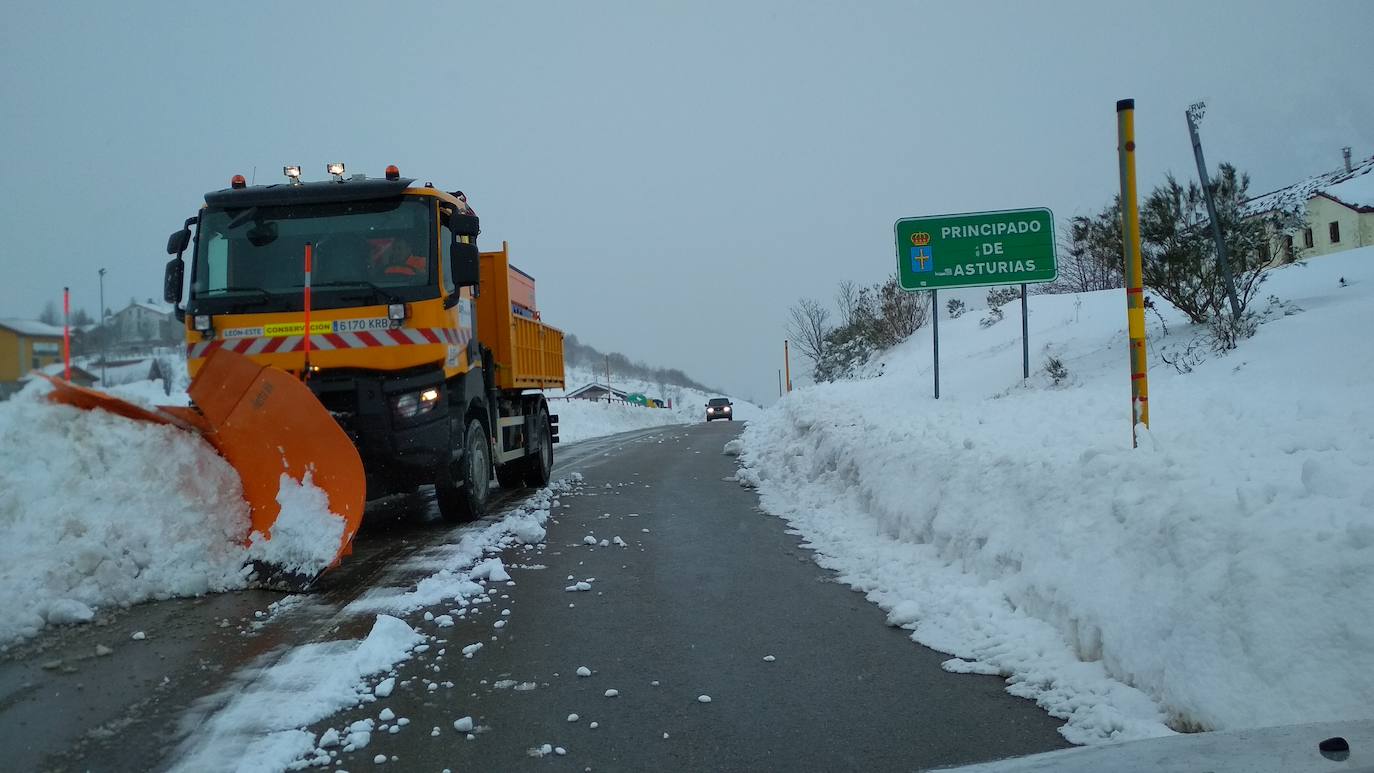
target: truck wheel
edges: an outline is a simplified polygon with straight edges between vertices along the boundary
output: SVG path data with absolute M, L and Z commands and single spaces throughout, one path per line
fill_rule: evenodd
M 490 449 L 484 428 L 479 420 L 474 419 L 469 422 L 465 435 L 465 450 L 457 472 L 453 470 L 451 465 L 440 474 L 440 478 L 435 484 L 436 499 L 441 516 L 452 524 L 476 520 L 484 515 L 490 486 Z
M 550 480 L 553 463 L 553 444 L 551 440 L 550 421 L 547 408 L 541 406 L 536 418 L 530 454 L 519 462 L 525 465 L 525 481 L 530 487 L 540 488 L 547 486 Z

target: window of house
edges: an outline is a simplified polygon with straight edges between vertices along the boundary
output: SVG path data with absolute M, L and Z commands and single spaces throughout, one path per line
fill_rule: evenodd
M 1340 242 L 1340 233 L 1339 222 L 1335 221 L 1329 223 L 1329 241 L 1334 244 Z
M 1309 227 L 1304 229 L 1304 247 L 1311 248 L 1314 246 L 1314 241 L 1312 229 Z

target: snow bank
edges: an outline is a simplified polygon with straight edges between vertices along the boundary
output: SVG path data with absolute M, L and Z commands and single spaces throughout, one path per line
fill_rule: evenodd
M 1010 692 L 1030 698 L 1067 723 L 1061 732 L 1077 744 L 1147 737 L 1182 729 L 1229 729 L 1374 715 L 1374 437 L 1368 398 L 1374 371 L 1374 249 L 1362 249 L 1276 271 L 1265 289 L 1293 304 L 1233 353 L 1194 359 L 1186 376 L 1161 362 L 1161 354 L 1175 359 L 1198 333 L 1170 308 L 1151 326 L 1151 419 L 1138 450 L 1130 449 L 1128 370 L 1121 291 L 1031 298 L 1031 339 L 1037 366 L 1050 353 L 1062 358 L 1072 375 L 1058 387 L 1043 372 L 1020 384 L 1019 324 L 1013 319 L 983 330 L 975 312 L 941 325 L 943 400 L 930 400 L 929 330 L 883 357 L 881 377 L 796 391 L 746 427 L 739 477 L 758 485 L 764 509 L 786 518 L 818 553 L 817 560 L 879 605 L 918 641 L 957 656 L 946 669 L 1007 675 Z
M 101 411 L 85 411 L 45 401 L 48 385 L 32 384 L 12 400 L 0 404 L 0 585 L 10 590 L 0 597 L 0 648 L 36 633 L 46 625 L 90 622 L 97 608 L 246 587 L 253 559 L 308 576 L 322 571 L 335 559 L 345 522 L 328 510 L 326 496 L 308 475 L 299 483 L 283 474 L 277 500 L 282 509 L 269 541 L 254 533 L 251 547 L 242 544 L 251 524 L 237 472 L 201 438 L 178 429 L 126 419 Z
M 0 588 L 0 646 L 36 633 L 45 625 L 87 621 L 96 607 L 242 587 L 245 582 L 243 552 L 239 543 L 249 524 L 236 472 L 201 439 L 172 428 L 130 421 L 107 413 L 49 404 L 42 398 L 46 385 L 34 384 L 0 406 Z
M 329 510 L 327 494 L 313 483 L 313 475 L 308 470 L 299 483 L 283 472 L 280 478 L 276 500 L 280 507 L 280 514 L 272 525 L 270 537 L 255 531 L 250 535 L 249 558 L 267 563 L 291 573 L 313 576 L 327 569 L 337 555 L 346 525 L 345 519 Z
M 289 651 L 273 666 L 237 673 L 234 686 L 219 695 L 207 699 L 206 704 L 223 704 L 208 717 L 195 711 L 182 729 L 192 733 L 186 745 L 179 751 L 172 771 L 240 770 L 245 771 L 283 770 L 316 748 L 316 736 L 303 728 L 344 708 L 375 699 L 367 678 L 391 670 L 425 639 L 399 618 L 379 614 L 366 639 L 307 644 Z

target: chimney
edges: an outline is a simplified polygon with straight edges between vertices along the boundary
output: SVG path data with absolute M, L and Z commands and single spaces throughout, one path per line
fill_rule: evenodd
M 1352 171 L 1352 148 L 1349 146 L 1345 146 L 1342 150 L 1344 162 L 1344 167 L 1346 172 Z

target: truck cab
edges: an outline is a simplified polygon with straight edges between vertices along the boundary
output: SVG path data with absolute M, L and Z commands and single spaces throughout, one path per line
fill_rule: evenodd
M 225 348 L 303 379 L 356 445 L 366 473 L 369 499 L 433 483 L 442 515 L 455 521 L 482 514 L 492 472 L 506 486 L 546 484 L 558 427 L 542 395 L 528 390 L 563 385 L 562 332 L 517 312 L 524 304 L 512 304 L 508 251 L 480 253 L 476 242 L 481 223 L 463 198 L 401 176 L 390 166 L 384 179 L 343 178 L 341 164 L 332 181 L 301 182 L 298 167 L 283 184 L 249 186 L 237 175 L 228 188 L 207 193 L 201 211 L 169 239 L 165 294 L 185 324 L 188 368 L 194 377 L 212 351 Z M 530 340 L 533 325 L 533 359 L 519 348 Z

